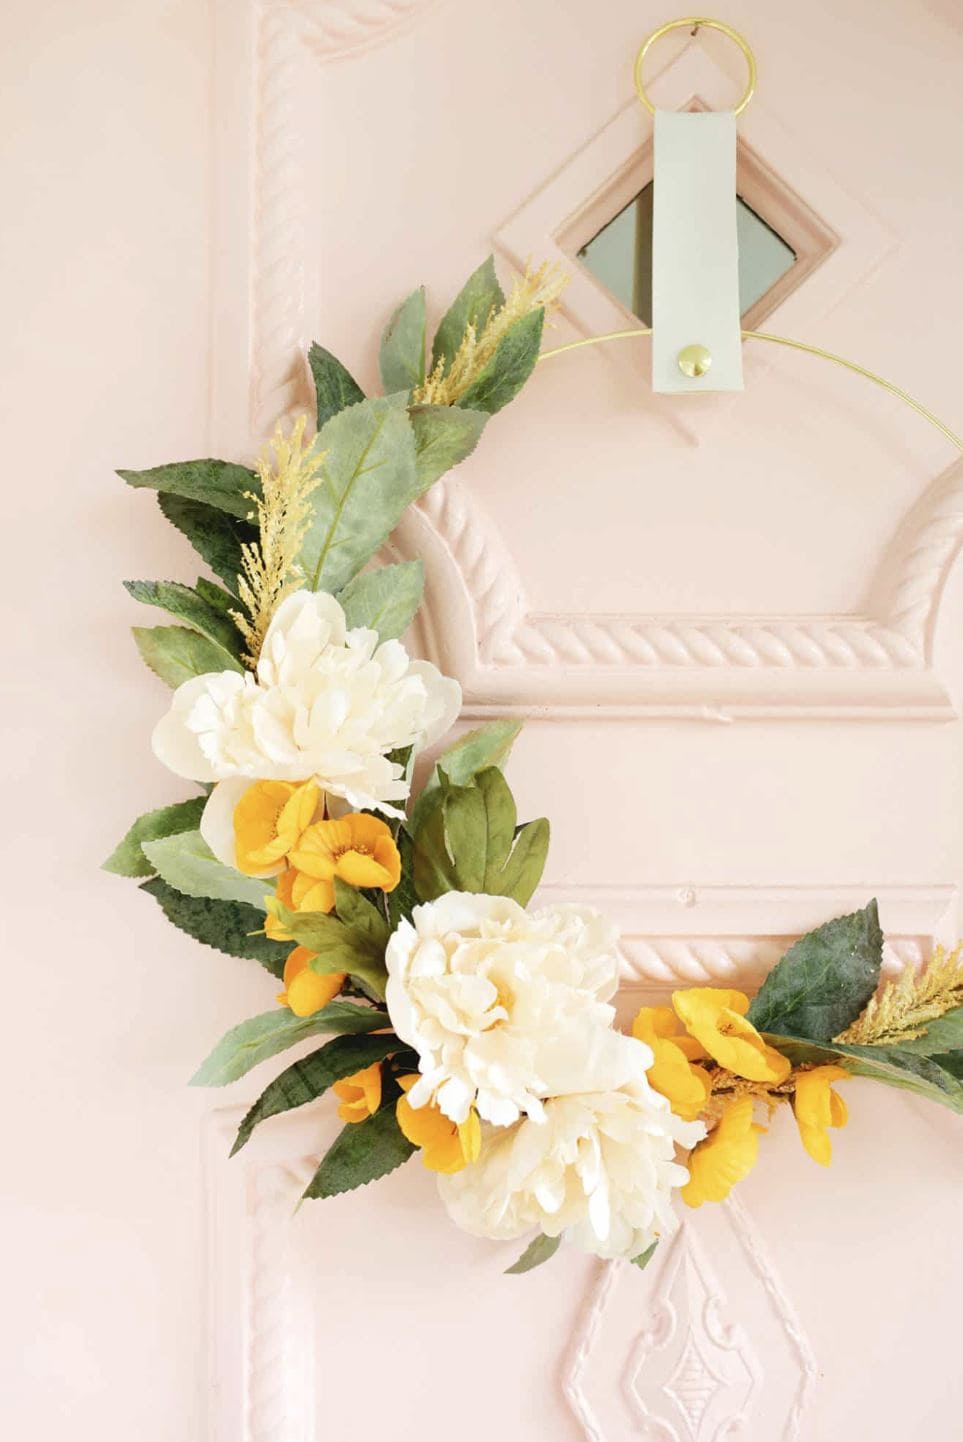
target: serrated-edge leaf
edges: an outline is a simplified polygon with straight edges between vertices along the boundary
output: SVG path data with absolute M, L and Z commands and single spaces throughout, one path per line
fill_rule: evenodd
M 363 1122 L 346 1125 L 328 1150 L 303 1195 L 304 1199 L 321 1199 L 341 1194 L 386 1176 L 408 1160 L 416 1149 L 404 1136 L 397 1124 L 394 1100 Z
M 963 1112 L 963 1086 L 955 1074 L 943 1068 L 932 1058 L 918 1055 L 896 1048 L 834 1043 L 818 1043 L 805 1038 L 765 1033 L 766 1039 L 796 1065 L 812 1064 L 841 1063 L 855 1075 L 909 1091 L 958 1112 Z
M 192 588 L 177 581 L 124 581 L 125 588 L 136 601 L 163 609 L 205 637 L 224 652 L 225 660 L 222 669 L 231 669 L 239 660 L 241 638 L 233 621 Z
M 444 474 L 467 458 L 474 450 L 489 418 L 488 413 L 459 406 L 427 405 L 414 405 L 409 410 L 415 443 L 415 457 L 419 494 L 423 494 Z
M 275 977 L 281 979 L 291 945 L 270 940 L 263 932 L 264 917 L 262 912 L 243 903 L 189 896 L 171 887 L 158 876 L 143 883 L 140 888 L 155 899 L 171 924 L 199 943 L 227 955 L 256 961 Z
M 434 369 L 443 356 L 445 361 L 444 374 L 448 372 L 469 323 L 474 325 L 477 333 L 483 328 L 492 311 L 504 304 L 505 297 L 496 275 L 493 256 L 489 256 L 470 276 L 441 320 L 434 338 L 432 350 L 432 365 Z
M 157 492 L 157 500 L 162 514 L 190 543 L 194 549 L 231 592 L 237 605 L 238 578 L 242 568 L 241 545 L 255 541 L 257 534 L 256 527 L 212 506 L 166 492 Z
M 259 494 L 260 485 L 257 475 L 242 465 L 211 458 L 173 463 L 138 471 L 121 469 L 117 473 L 129 486 L 168 492 L 209 505 L 242 519 L 248 519 L 253 505 L 244 493 Z
M 519 318 L 504 335 L 491 359 L 461 397 L 458 404 L 467 408 L 494 414 L 508 404 L 519 392 L 532 373 L 538 360 L 544 319 L 544 309 L 540 308 Z
M 197 829 L 207 798 L 202 796 L 150 811 L 138 817 L 101 867 L 105 871 L 131 878 L 150 877 L 155 869 L 143 852 L 142 843 Z
M 308 353 L 308 361 L 315 389 L 317 426 L 318 432 L 335 415 L 344 409 L 365 399 L 364 392 L 347 369 L 333 354 L 317 343 L 312 343 Z
M 374 1031 L 389 1025 L 386 1012 L 336 999 L 310 1017 L 299 1017 L 282 1007 L 246 1019 L 224 1036 L 191 1079 L 191 1086 L 216 1086 L 227 1085 L 243 1076 L 255 1066 L 306 1038 L 325 1033 L 353 1033 Z
M 419 287 L 399 305 L 385 327 L 380 345 L 379 366 L 385 392 L 408 391 L 423 383 L 425 375 L 426 309 L 424 287 Z
M 198 831 L 187 831 L 144 843 L 144 852 L 160 877 L 170 885 L 189 896 L 239 902 L 264 912 L 266 896 L 270 888 L 267 880 L 245 876 L 217 860 Z
M 381 640 L 396 639 L 408 629 L 421 603 L 424 587 L 424 568 L 421 561 L 410 561 L 380 567 L 359 574 L 336 596 L 345 613 L 348 629 L 362 627 L 376 631 Z
M 159 626 L 150 628 L 132 627 L 131 631 L 141 657 L 150 670 L 173 689 L 196 676 L 230 670 L 242 672 L 244 666 L 221 647 L 193 629 L 181 626 Z
M 540 1233 L 532 1241 L 513 1265 L 505 1269 L 505 1275 L 520 1275 L 528 1272 L 550 1260 L 558 1250 L 561 1243 L 561 1236 L 551 1237 Z

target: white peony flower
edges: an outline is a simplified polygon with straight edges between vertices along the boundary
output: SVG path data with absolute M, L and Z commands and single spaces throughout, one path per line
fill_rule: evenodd
M 426 745 L 439 738 L 455 720 L 461 703 L 460 687 L 427 662 L 412 660 L 399 640 L 380 643 L 376 632 L 365 628 L 347 630 L 343 609 L 333 596 L 301 590 L 288 597 L 277 610 L 268 629 L 255 675 L 230 672 L 206 674 L 188 681 L 176 690 L 169 712 L 156 726 L 152 740 L 155 755 L 176 774 L 199 781 L 229 783 L 223 799 L 213 792 L 204 835 L 221 859 L 233 862 L 233 837 L 227 823 L 246 782 L 258 780 L 316 781 L 323 791 L 355 810 L 376 809 L 396 815 L 409 790 L 400 765 L 387 759 L 387 752 L 413 744 Z
M 464 1123 L 473 1104 L 482 1119 L 503 1127 L 516 1121 L 522 1112 L 541 1119 L 543 1098 L 584 1090 L 584 1058 L 592 1052 L 598 1031 L 610 1028 L 615 1011 L 607 1003 L 617 988 L 618 965 L 616 931 L 594 909 L 565 905 L 528 913 L 510 898 L 452 892 L 413 910 L 413 922 L 402 921 L 387 946 L 387 1006 L 397 1035 L 418 1051 L 421 1076 L 407 1096 L 416 1109 L 432 1100 L 453 1122 Z
M 674 1160 L 676 1143 L 691 1148 L 705 1133 L 701 1123 L 685 1123 L 673 1114 L 667 1100 L 651 1089 L 644 1072 L 653 1060 L 650 1049 L 635 1039 L 604 1031 L 585 1073 L 595 1072 L 595 1084 L 582 1093 L 559 1096 L 545 1102 L 543 1122 L 528 1117 L 509 1129 L 484 1128 L 480 1159 L 456 1174 L 439 1177 L 439 1192 L 453 1222 L 472 1234 L 497 1239 L 516 1239 L 535 1229 L 551 1237 L 563 1234 L 584 1250 L 606 1258 L 638 1256 L 676 1224 L 670 1193 L 689 1179 L 687 1169 Z

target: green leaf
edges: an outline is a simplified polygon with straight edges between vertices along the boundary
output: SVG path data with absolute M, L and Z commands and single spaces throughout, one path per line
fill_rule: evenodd
M 837 1043 L 818 1045 L 805 1039 L 766 1033 L 766 1039 L 796 1065 L 835 1063 L 842 1064 L 855 1075 L 875 1080 L 913 1093 L 959 1112 L 963 1112 L 963 1087 L 953 1071 L 939 1065 L 935 1059 L 911 1053 L 899 1048 L 884 1046 L 867 1046 Z
M 309 349 L 308 360 L 315 387 L 317 407 L 317 426 L 318 432 L 335 415 L 344 409 L 364 400 L 364 392 L 343 365 L 326 349 L 314 342 Z
M 899 1048 L 917 1055 L 933 1056 L 942 1053 L 952 1052 L 963 1047 L 963 1006 L 959 1006 L 927 1024 L 925 1035 L 916 1039 L 899 1043 Z
M 344 609 L 348 628 L 365 627 L 377 631 L 381 641 L 401 637 L 411 623 L 421 602 L 424 586 L 424 569 L 420 560 L 379 567 L 356 576 L 336 597 Z
M 207 798 L 202 796 L 145 813 L 134 822 L 122 840 L 102 865 L 102 869 L 125 877 L 147 877 L 153 875 L 155 870 L 142 850 L 142 843 L 197 829 Z
M 353 943 L 360 950 L 364 950 L 373 960 L 382 961 L 390 933 L 387 921 L 381 912 L 355 888 L 336 877 L 334 882 L 335 896 L 335 907 L 338 917 L 348 929 Z
M 163 514 L 189 541 L 210 568 L 232 592 L 236 593 L 242 566 L 241 543 L 251 543 L 257 539 L 258 531 L 254 525 L 236 518 L 214 507 L 161 491 L 158 495 L 158 503 Z
M 290 1066 L 272 1081 L 244 1117 L 231 1151 L 231 1157 L 246 1144 L 258 1124 L 268 1118 L 302 1106 L 318 1098 L 335 1082 L 384 1059 L 401 1048 L 402 1044 L 395 1035 L 338 1036 L 319 1050 Z
M 309 1017 L 299 1017 L 283 1006 L 247 1019 L 227 1033 L 191 1079 L 192 1086 L 221 1086 L 237 1080 L 258 1064 L 306 1038 L 324 1033 L 354 1033 L 374 1031 L 384 1027 L 389 1022 L 385 1012 L 336 999 Z
M 414 836 L 427 812 L 431 796 L 439 788 L 441 771 L 452 785 L 462 786 L 470 784 L 479 771 L 492 766 L 502 767 L 509 757 L 514 742 L 522 728 L 522 723 L 509 720 L 498 720 L 467 732 L 441 755 L 414 806 L 407 828 Z
M 543 1264 L 552 1258 L 558 1250 L 561 1243 L 561 1235 L 553 1237 L 539 1234 L 532 1241 L 514 1264 L 505 1270 L 505 1275 L 514 1275 L 523 1274 Z
M 469 278 L 441 321 L 433 341 L 432 362 L 433 369 L 444 356 L 444 373 L 447 374 L 468 325 L 473 324 L 477 333 L 483 328 L 493 310 L 503 305 L 505 298 L 496 276 L 493 257 L 489 256 Z
M 544 320 L 544 309 L 541 307 L 519 318 L 509 329 L 500 342 L 492 358 L 460 398 L 458 405 L 470 409 L 494 414 L 514 399 L 532 373 L 538 358 Z
M 474 450 L 489 417 L 484 411 L 465 409 L 460 406 L 418 405 L 410 407 L 409 414 L 414 434 L 419 493 L 426 491 L 443 474 L 462 461 Z
M 415 1147 L 405 1138 L 396 1121 L 393 1101 L 362 1123 L 347 1124 L 329 1149 L 304 1193 L 304 1198 L 326 1198 L 349 1191 L 385 1176 L 399 1167 L 414 1153 Z
M 313 520 L 304 541 L 299 559 L 309 588 L 338 592 L 358 573 L 387 538 L 407 506 L 419 494 L 414 455 L 414 439 L 402 396 L 367 400 L 346 409 L 328 421 L 321 434 L 321 448 L 326 452 L 322 482 L 312 497 Z
M 218 645 L 192 629 L 176 626 L 160 626 L 151 628 L 133 627 L 132 632 L 139 652 L 146 665 L 169 686 L 175 689 L 186 681 L 203 674 L 231 670 L 242 672 L 244 667 Z
M 311 969 L 319 974 L 348 973 L 366 985 L 379 1000 L 384 997 L 387 976 L 384 960 L 384 945 L 376 948 L 370 936 L 347 925 L 335 915 L 318 912 L 292 912 L 280 905 L 277 909 L 279 919 L 295 941 L 315 954 L 310 963 Z
M 194 588 L 197 593 L 210 607 L 221 615 L 230 618 L 232 611 L 237 609 L 238 601 L 234 595 L 216 584 L 203 577 L 198 577 Z
M 173 494 L 211 506 L 241 519 L 248 519 L 253 505 L 244 492 L 260 493 L 260 484 L 255 473 L 242 466 L 214 459 L 202 459 L 165 465 L 140 471 L 121 470 L 116 473 L 134 488 L 149 488 Z
M 524 907 L 535 891 L 544 868 L 549 842 L 549 826 L 544 817 L 517 829 L 515 802 L 501 771 L 492 766 L 480 772 L 471 787 L 442 786 L 415 838 L 413 867 L 416 891 L 423 902 L 452 890 L 511 896 Z
M 264 913 L 243 903 L 191 897 L 171 887 L 158 876 L 142 884 L 141 889 L 154 897 L 171 923 L 200 943 L 231 956 L 257 961 L 274 976 L 280 979 L 291 948 L 290 944 L 273 941 L 263 933 Z
M 752 1002 L 747 1017 L 758 1030 L 828 1042 L 846 1028 L 861 1012 L 878 986 L 883 943 L 876 900 L 860 911 L 828 922 L 797 941 L 773 969 Z
M 262 914 L 265 910 L 265 897 L 271 888 L 270 880 L 247 877 L 217 861 L 198 831 L 190 831 L 143 843 L 144 853 L 162 879 L 188 896 L 240 902 L 258 909 Z
M 646 1268 L 654 1255 L 659 1243 L 658 1237 L 650 1246 L 637 1256 L 631 1259 L 631 1264 L 642 1270 Z
M 389 924 L 392 931 L 396 929 L 402 919 L 411 920 L 413 909 L 419 902 L 413 879 L 413 856 L 414 844 L 408 832 L 403 829 L 398 832 L 396 840 L 400 852 L 402 867 L 401 878 L 397 887 L 387 895 Z
M 963 1049 L 958 1049 L 951 1052 L 943 1053 L 930 1057 L 930 1061 L 944 1072 L 959 1081 L 963 1081 Z
M 420 287 L 401 304 L 388 322 L 382 337 L 380 352 L 380 370 L 385 392 L 410 391 L 423 383 L 425 376 L 426 309 L 424 287 Z
M 196 590 L 176 582 L 127 581 L 123 583 L 131 596 L 142 603 L 160 607 L 204 636 L 224 652 L 224 661 L 218 669 L 230 669 L 239 662 L 241 638 L 234 623 L 223 611 L 206 600 Z

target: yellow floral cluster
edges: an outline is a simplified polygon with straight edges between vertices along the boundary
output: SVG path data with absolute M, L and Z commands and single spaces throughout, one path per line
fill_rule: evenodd
M 690 1207 L 725 1199 L 732 1187 L 749 1173 L 757 1160 L 759 1134 L 767 1129 L 755 1121 L 757 1103 L 765 1106 L 770 1116 L 778 1105 L 791 1104 L 803 1144 L 810 1156 L 824 1167 L 832 1159 L 828 1129 L 842 1127 L 848 1118 L 845 1104 L 831 1084 L 851 1075 L 840 1065 L 793 1068 L 788 1058 L 769 1045 L 747 1018 L 749 998 L 740 991 L 712 988 L 696 988 L 674 992 L 671 1007 L 642 1007 L 633 1024 L 633 1035 L 651 1047 L 655 1060 L 648 1074 L 652 1086 L 668 1099 L 674 1111 L 686 1121 L 704 1117 L 711 1131 L 694 1149 L 689 1159 L 690 1180 L 680 1194 Z

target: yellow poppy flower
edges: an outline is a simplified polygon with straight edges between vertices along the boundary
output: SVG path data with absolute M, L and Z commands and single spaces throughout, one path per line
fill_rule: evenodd
M 831 1082 L 850 1078 L 851 1073 L 843 1067 L 831 1064 L 800 1071 L 795 1076 L 795 1090 L 793 1108 L 801 1139 L 806 1150 L 813 1159 L 822 1166 L 829 1166 L 833 1150 L 827 1129 L 844 1127 L 848 1120 L 848 1111 L 845 1101 L 834 1091 Z
M 401 873 L 400 855 L 389 827 L 378 818 L 364 813 L 351 813 L 341 818 L 318 822 L 307 828 L 290 854 L 291 865 L 306 876 L 331 885 L 336 877 L 354 887 L 377 887 L 388 893 L 398 885 Z
M 284 990 L 277 995 L 278 1002 L 289 1007 L 296 1016 L 303 1017 L 313 1015 L 329 1003 L 340 990 L 346 979 L 345 974 L 335 973 L 319 974 L 310 969 L 310 962 L 316 954 L 302 946 L 298 946 L 290 953 L 285 964 L 283 975 Z
M 673 1007 L 688 1031 L 716 1062 L 734 1074 L 749 1080 L 778 1084 L 787 1078 L 791 1069 L 790 1061 L 766 1042 L 745 1016 L 750 1000 L 740 991 L 711 988 L 694 988 L 673 993 L 672 999 Z
M 417 1109 L 411 1107 L 405 1094 L 397 1102 L 396 1115 L 400 1130 L 411 1143 L 421 1149 L 423 1165 L 430 1170 L 452 1175 L 478 1159 L 481 1146 L 480 1122 L 476 1111 L 472 1108 L 465 1123 L 457 1124 L 449 1120 L 436 1106 L 429 1104 Z M 413 1075 L 399 1078 L 399 1083 L 406 1094 L 418 1078 Z
M 697 1042 L 681 1033 L 679 1021 L 671 1007 L 642 1007 L 633 1022 L 631 1034 L 651 1048 L 655 1061 L 646 1074 L 653 1088 L 668 1099 L 673 1111 L 685 1121 L 695 1120 L 704 1108 L 710 1092 L 709 1078 L 703 1069 L 690 1063 L 680 1042 L 690 1042 L 704 1056 Z
M 752 1096 L 736 1098 L 727 1105 L 717 1125 L 707 1138 L 696 1146 L 687 1162 L 691 1180 L 681 1189 L 682 1200 L 690 1207 L 697 1208 L 707 1201 L 723 1201 L 734 1185 L 748 1175 L 757 1160 L 758 1148 L 758 1134 L 765 1129 L 753 1122 L 754 1105 Z
M 361 1123 L 377 1111 L 381 1103 L 382 1088 L 380 1063 L 376 1063 L 334 1084 L 333 1090 L 341 1100 L 338 1110 L 339 1117 L 347 1123 Z
M 281 861 L 290 851 L 314 818 L 320 797 L 319 787 L 312 781 L 297 783 L 269 780 L 255 782 L 244 794 L 234 810 L 233 818 L 237 869 L 246 874 L 257 874 Z
M 333 910 L 335 901 L 333 881 L 319 881 L 292 868 L 288 868 L 278 878 L 274 895 L 266 899 L 267 914 L 265 924 L 265 934 L 273 940 L 286 941 L 294 939 L 291 933 L 277 916 L 277 902 L 290 911 L 318 912 L 329 913 Z

